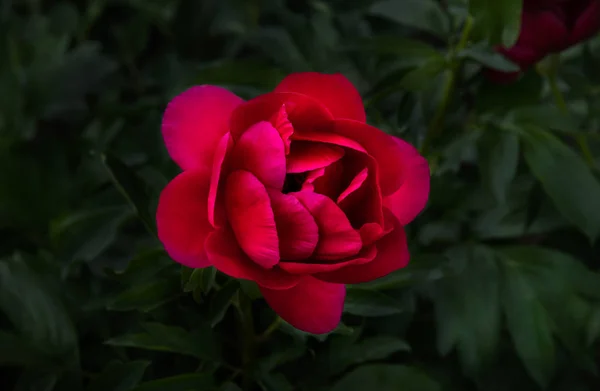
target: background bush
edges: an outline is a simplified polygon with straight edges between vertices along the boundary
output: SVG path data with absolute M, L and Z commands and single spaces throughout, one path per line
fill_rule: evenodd
M 291 390 L 332 391 L 529 390 L 581 391 L 598 389 L 600 310 L 599 248 L 596 239 L 600 231 L 600 72 L 600 38 L 596 38 L 543 61 L 513 84 L 499 85 L 486 81 L 482 68 L 514 71 L 516 66 L 493 52 L 494 44 L 513 42 L 518 32 L 520 0 L 330 0 L 99 0 L 77 1 L 3 0 L 0 7 L 0 360 L 0 388 L 15 391 Z M 308 336 L 275 319 L 251 283 L 231 280 L 211 269 L 191 271 L 168 259 L 155 235 L 154 214 L 158 193 L 179 170 L 166 154 L 160 132 L 161 114 L 170 98 L 193 84 L 221 84 L 247 99 L 270 90 L 288 73 L 307 70 L 344 73 L 362 91 L 370 123 L 417 145 L 429 160 L 432 171 L 432 191 L 427 209 L 408 229 L 412 258 L 410 266 L 375 282 L 349 287 L 343 325 L 328 336 Z M 239 318 L 254 325 L 254 336 L 240 330 Z

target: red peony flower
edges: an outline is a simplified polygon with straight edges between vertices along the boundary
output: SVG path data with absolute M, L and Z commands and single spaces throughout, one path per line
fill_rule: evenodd
M 427 162 L 412 146 L 367 124 L 362 101 L 357 91 L 344 76 L 300 72 L 286 77 L 274 91 L 246 102 L 223 88 L 205 85 L 191 88 L 172 99 L 164 114 L 162 130 L 168 153 L 183 171 L 167 185 L 160 197 L 157 213 L 158 236 L 174 261 L 193 268 L 212 266 L 231 277 L 256 281 L 267 302 L 283 319 L 299 329 L 313 333 L 325 333 L 334 329 L 341 319 L 346 285 L 373 280 L 405 266 L 409 257 L 404 228 L 424 207 L 428 198 L 430 174 Z
M 524 0 L 520 34 L 516 43 L 511 48 L 499 47 L 497 50 L 524 70 L 541 60 L 549 54 L 562 51 L 591 37 L 600 30 L 600 0 Z M 520 72 L 506 73 L 490 70 L 489 75 L 494 81 L 501 82 L 514 81 L 518 76 Z

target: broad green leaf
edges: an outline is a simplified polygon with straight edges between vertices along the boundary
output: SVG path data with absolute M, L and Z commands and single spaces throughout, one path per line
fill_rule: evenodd
M 181 293 L 179 284 L 175 281 L 171 280 L 151 280 L 147 282 L 134 285 L 130 288 L 119 294 L 108 302 L 107 309 L 115 311 L 127 311 L 138 310 L 144 312 L 148 312 L 179 296 Z
M 395 391 L 403 389 L 409 390 L 430 391 L 438 391 L 442 389 L 438 384 L 419 369 L 411 367 L 399 365 L 381 364 L 372 364 L 358 367 L 340 379 L 331 389 L 331 391 L 363 391 L 367 390 L 390 391 Z
M 518 107 L 510 111 L 514 122 L 518 125 L 532 125 L 542 128 L 546 128 L 567 133 L 576 133 L 582 125 L 583 119 L 571 112 L 565 113 L 559 109 L 555 104 L 540 105 Z
M 148 361 L 133 361 L 124 363 L 113 361 L 108 364 L 101 373 L 100 373 L 91 381 L 85 391 L 128 391 L 133 389 L 141 380 L 147 367 L 151 363 Z
M 370 38 L 364 39 L 353 44 L 348 45 L 345 49 L 349 51 L 355 51 L 362 52 L 366 51 L 373 52 L 377 54 L 398 56 L 400 61 L 403 63 L 407 62 L 417 64 L 429 59 L 437 57 L 444 57 L 439 50 L 425 42 L 400 36 L 390 35 L 380 35 Z
M 542 387 L 547 386 L 552 376 L 556 363 L 556 357 L 555 346 L 551 330 L 551 321 L 545 309 L 540 302 L 534 290 L 524 274 L 512 264 L 507 263 L 504 268 L 504 276 L 502 282 L 502 302 L 509 330 L 516 350 L 531 377 Z
M 482 136 L 479 140 L 479 160 L 482 179 L 487 188 L 499 204 L 505 204 L 509 187 L 516 174 L 519 160 L 519 139 L 514 133 L 504 132 L 498 129 L 489 128 Z
M 356 344 L 336 344 L 332 343 L 328 357 L 328 366 L 333 374 L 341 373 L 349 367 L 353 365 L 371 361 L 382 360 L 397 352 L 406 352 L 411 350 L 407 342 L 399 338 L 388 336 L 375 336 L 366 339 Z
M 107 345 L 137 348 L 151 350 L 177 353 L 212 361 L 218 361 L 220 356 L 219 347 L 213 333 L 207 326 L 200 329 L 189 332 L 179 327 L 172 326 L 168 326 L 158 323 L 147 323 L 143 325 L 146 332 L 134 334 L 125 335 L 113 338 L 105 342 Z
M 593 241 L 600 235 L 600 210 L 597 206 L 600 199 L 600 184 L 581 157 L 554 136 L 538 128 L 529 127 L 527 134 L 523 136 L 523 146 L 525 158 L 530 169 L 535 176 L 541 183 L 545 191 L 553 201 L 557 209 Z
M 14 333 L 0 330 L 0 364 L 8 366 L 41 366 L 49 364 L 49 358 L 44 356 L 44 352 L 39 350 L 35 346 L 31 346 L 26 339 Z
M 78 347 L 76 331 L 60 297 L 54 286 L 47 284 L 42 277 L 29 267 L 21 256 L 16 255 L 11 258 L 0 260 L 0 308 L 19 335 L 19 340 L 15 339 L 16 335 L 5 333 L 0 334 L 0 341 L 4 344 L 12 347 L 23 346 L 25 351 L 17 352 L 16 356 L 22 355 L 21 360 L 28 360 L 35 351 L 40 351 L 40 357 L 54 357 L 56 365 L 66 365 L 76 358 Z M 26 346 L 35 347 L 33 351 Z
M 101 155 L 101 160 L 115 186 L 124 197 L 145 225 L 149 232 L 156 235 L 155 219 L 150 216 L 149 200 L 150 198 L 146 190 L 146 186 L 139 177 L 132 169 L 112 155 Z
M 485 39 L 492 44 L 501 44 L 507 47 L 512 46 L 517 40 L 520 30 L 522 8 L 523 4 L 522 0 L 471 0 L 469 3 L 469 12 L 474 19 L 475 29 L 476 34 Z
M 122 270 L 108 271 L 120 282 L 126 286 L 133 286 L 146 283 L 151 279 L 159 274 L 162 276 L 171 275 L 169 267 L 175 270 L 176 263 L 171 260 L 163 248 L 159 247 L 142 251 L 129 261 Z
M 429 255 L 417 256 L 412 259 L 406 267 L 402 268 L 376 280 L 357 285 L 358 289 L 377 290 L 392 290 L 408 286 L 412 286 L 426 281 L 437 280 L 443 277 L 443 273 L 442 268 L 447 260 L 443 254 L 439 255 Z
M 437 76 L 449 72 L 447 61 L 442 57 L 435 57 L 418 67 L 406 73 L 399 82 L 397 86 L 398 89 L 403 89 L 409 91 L 421 91 L 427 89 L 435 81 Z
M 264 374 L 259 381 L 260 386 L 263 391 L 293 391 L 295 387 L 293 387 L 282 373 L 270 373 L 268 374 Z
M 379 292 L 355 288 L 348 290 L 344 306 L 344 312 L 356 315 L 371 317 L 385 316 L 395 314 L 401 313 L 405 311 L 404 303 L 391 297 Z
M 35 369 L 28 368 L 22 372 L 13 390 L 14 391 L 53 391 L 60 376 L 58 373 L 45 370 Z
M 486 46 L 474 46 L 461 51 L 456 55 L 460 58 L 465 58 L 470 59 L 488 68 L 489 68 L 505 72 L 515 72 L 520 70 L 519 66 L 515 64 L 499 53 Z
M 210 374 L 195 373 L 193 374 L 186 374 L 177 376 L 169 377 L 143 383 L 136 387 L 134 391 L 204 391 L 212 390 L 215 386 L 215 382 Z
M 446 39 L 450 31 L 449 20 L 440 6 L 435 0 L 404 0 L 400 1 L 392 0 L 386 0 L 374 4 L 370 9 L 371 13 L 410 27 L 426 31 L 439 37 Z

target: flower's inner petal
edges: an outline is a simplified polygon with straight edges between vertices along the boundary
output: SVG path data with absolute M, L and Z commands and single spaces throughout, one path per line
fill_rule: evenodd
M 377 249 L 375 245 L 371 245 L 362 248 L 360 252 L 354 256 L 343 259 L 338 262 L 332 263 L 301 262 L 283 261 L 278 265 L 283 270 L 291 274 L 296 275 L 320 273 L 328 272 L 340 269 L 350 265 L 358 265 L 370 262 L 377 256 Z
M 212 226 L 215 227 L 221 225 L 223 219 L 222 212 L 222 204 L 218 209 L 221 213 L 220 217 L 217 211 L 217 216 L 215 216 L 216 210 L 216 204 L 221 201 L 217 198 L 217 194 L 221 185 L 221 175 L 224 168 L 224 163 L 226 156 L 232 145 L 232 141 L 229 133 L 226 133 L 219 142 L 216 149 L 213 161 L 212 170 L 212 175 L 210 181 L 210 187 L 208 195 L 208 219 Z
M 238 170 L 232 172 L 227 179 L 225 191 L 225 204 L 228 220 L 231 226 L 240 246 L 252 261 L 265 268 L 271 268 L 279 262 L 279 243 L 275 221 L 269 196 L 264 185 L 250 171 Z
M 313 217 L 303 204 L 299 202 L 297 198 L 293 196 L 280 193 L 276 191 L 269 191 L 279 239 L 279 247 L 281 260 L 303 260 L 309 258 L 315 250 L 319 239 L 319 232 L 318 227 Z
M 293 126 L 289 120 L 286 108 L 284 103 L 280 108 L 269 120 L 279 133 L 284 143 L 285 153 L 287 156 L 290 152 L 291 137 L 294 132 Z
M 287 173 L 300 173 L 326 167 L 342 158 L 344 154 L 344 149 L 340 147 L 321 143 L 302 141 L 295 141 L 291 146 L 290 153 L 287 160 Z
M 333 200 L 323 195 L 316 193 L 302 191 L 297 193 L 292 193 L 307 209 L 313 217 L 319 229 L 319 241 L 314 253 L 314 259 L 319 260 L 333 261 L 356 255 L 362 247 L 362 243 L 360 235 L 352 226 L 342 210 L 337 206 Z
M 263 121 L 254 125 L 244 133 L 234 145 L 231 155 L 231 170 L 240 169 L 251 172 L 265 186 L 269 188 L 282 189 L 285 180 L 286 170 L 285 148 L 282 140 L 278 132 L 271 123 Z

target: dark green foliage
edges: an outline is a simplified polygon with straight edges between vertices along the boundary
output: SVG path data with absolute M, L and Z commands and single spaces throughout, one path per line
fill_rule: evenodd
M 494 85 L 481 74 L 484 67 L 513 72 L 517 67 L 492 50 L 495 44 L 514 42 L 518 34 L 521 0 L 98 0 L 79 1 L 3 0 L 0 5 L 0 366 L 0 389 L 10 391 L 222 391 L 511 390 L 589 391 L 598 389 L 600 353 L 600 248 L 596 242 L 600 231 L 600 41 L 597 37 L 535 67 L 511 85 Z M 408 228 L 411 265 L 376 281 L 348 287 L 343 323 L 330 335 L 310 336 L 275 318 L 253 282 L 232 280 L 212 268 L 193 270 L 175 264 L 157 241 L 154 214 L 160 191 L 179 171 L 166 153 L 160 132 L 161 114 L 170 98 L 193 84 L 218 84 L 248 99 L 272 89 L 287 73 L 307 70 L 345 73 L 363 94 L 370 124 L 410 141 L 429 159 L 432 174 L 431 194 L 427 209 Z

